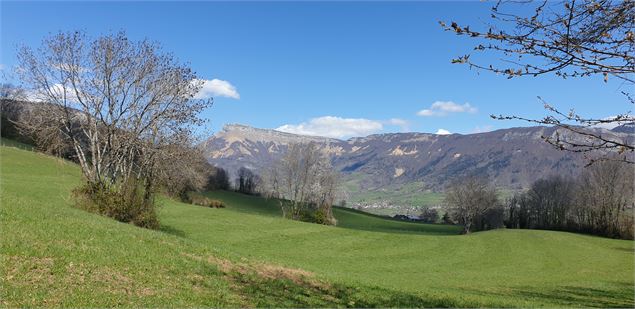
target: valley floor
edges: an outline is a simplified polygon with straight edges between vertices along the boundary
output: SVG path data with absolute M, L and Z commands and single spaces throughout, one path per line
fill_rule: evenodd
M 279 307 L 372 307 L 377 306 L 426 307 L 514 307 L 557 306 L 634 307 L 634 242 L 552 231 L 502 230 L 477 233 L 467 236 L 457 235 L 457 227 L 399 222 L 339 208 L 334 211 L 339 227 L 322 226 L 282 219 L 276 202 L 228 192 L 209 192 L 210 196 L 224 201 L 229 206 L 224 209 L 209 209 L 164 199 L 160 201 L 161 231 L 146 230 L 73 208 L 69 191 L 81 182 L 79 169 L 73 164 L 30 151 L 4 146 L 0 148 L 1 306 L 144 307 L 235 307 L 256 306 Z

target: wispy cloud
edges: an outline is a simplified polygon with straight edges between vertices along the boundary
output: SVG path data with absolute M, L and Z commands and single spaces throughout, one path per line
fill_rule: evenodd
M 451 132 L 445 129 L 440 129 L 442 128 L 438 129 L 436 133 L 434 134 L 441 135 L 447 135 L 452 134 Z
M 52 100 L 61 101 L 65 101 L 70 104 L 78 103 L 78 98 L 75 91 L 70 87 L 66 85 L 60 83 L 56 83 L 47 88 L 29 89 L 25 89 L 24 94 L 24 100 L 35 102 L 44 102 Z
M 597 128 L 601 128 L 609 130 L 614 129 L 614 128 L 626 123 L 632 122 L 633 121 L 626 120 L 624 121 L 617 121 L 605 123 L 601 123 L 591 126 Z M 611 117 L 606 117 L 602 119 L 604 120 L 614 120 L 618 117 L 616 116 L 609 116 Z M 630 120 L 633 117 L 629 117 Z
M 436 101 L 427 109 L 420 110 L 417 115 L 426 117 L 433 116 L 445 116 L 451 113 L 475 113 L 479 110 L 467 103 L 461 105 L 451 101 Z
M 384 129 L 381 121 L 372 120 L 360 118 L 344 118 L 332 116 L 322 116 L 324 117 L 312 118 L 307 122 L 303 122 L 299 124 L 286 124 L 275 129 L 284 132 L 304 135 L 321 136 L 335 138 L 342 138 L 358 136 L 365 136 L 370 134 L 377 133 Z
M 477 126 L 473 129 L 472 129 L 471 133 L 483 133 L 492 131 L 494 129 L 492 125 L 485 125 L 483 126 Z
M 410 122 L 406 120 L 398 118 L 392 118 L 386 121 L 385 120 L 385 124 L 396 126 L 400 127 L 400 129 L 402 132 L 406 132 L 410 130 Z
M 195 99 L 207 99 L 213 97 L 226 97 L 235 99 L 239 99 L 240 95 L 235 87 L 229 82 L 224 80 L 216 79 L 210 80 L 198 80 L 203 82 L 201 90 L 195 95 Z

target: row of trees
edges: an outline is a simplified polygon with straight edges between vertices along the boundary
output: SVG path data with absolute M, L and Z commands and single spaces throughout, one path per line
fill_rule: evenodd
M 506 207 L 507 211 L 506 226 L 512 228 L 545 229 L 570 231 L 587 233 L 609 237 L 633 239 L 633 197 L 634 171 L 629 166 L 615 162 L 599 162 L 587 169 L 579 179 L 574 179 L 556 176 L 536 181 L 527 192 L 517 194 L 508 200 Z
M 231 186 L 228 173 L 224 168 L 216 167 L 213 172 L 208 175 L 208 180 L 205 189 L 209 191 L 212 190 L 230 190 Z
M 261 181 L 260 177 L 251 170 L 245 167 L 241 167 L 237 172 L 236 185 L 236 190 L 241 193 L 253 195 L 258 193 L 259 187 L 261 185 Z
M 447 189 L 444 203 L 450 219 L 455 223 L 462 225 L 465 233 L 503 227 L 529 229 L 544 229 L 580 232 L 609 237 L 629 239 L 633 239 L 634 181 L 634 171 L 628 163 L 613 161 L 601 161 L 587 168 L 578 179 L 554 176 L 538 180 L 525 192 L 515 194 L 504 202 L 500 199 L 495 189 L 487 179 L 482 177 L 465 177 L 451 184 Z

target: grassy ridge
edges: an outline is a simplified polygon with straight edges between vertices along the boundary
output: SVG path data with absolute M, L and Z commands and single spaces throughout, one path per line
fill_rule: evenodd
M 340 207 L 333 207 L 334 216 L 337 218 L 337 227 L 350 229 L 392 233 L 406 233 L 436 235 L 455 235 L 460 233 L 461 229 L 455 226 L 436 224 L 424 224 L 400 221 L 365 213 L 351 209 Z M 231 203 L 231 211 L 235 211 L 272 217 L 279 219 L 283 215 L 278 200 L 268 200 L 258 197 L 239 194 L 233 192 L 221 191 L 207 192 L 208 197 L 229 202 Z
M 76 165 L 39 154 L 10 147 L 0 147 L 0 210 L 1 304 L 5 306 L 160 306 L 197 307 L 204 306 L 331 306 L 574 306 L 633 307 L 633 242 L 547 231 L 502 230 L 455 237 L 453 228 L 391 221 L 341 209 L 334 210 L 341 227 L 330 227 L 290 221 L 280 218 L 275 202 L 226 192 L 211 192 L 211 196 L 224 200 L 230 206 L 225 209 L 209 209 L 162 199 L 160 214 L 163 224 L 161 231 L 145 230 L 72 208 L 69 198 L 70 189 L 80 183 L 80 173 Z

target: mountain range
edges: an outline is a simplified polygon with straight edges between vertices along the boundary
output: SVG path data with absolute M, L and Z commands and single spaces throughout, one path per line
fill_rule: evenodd
M 359 204 L 409 204 L 438 202 L 438 199 L 427 200 L 420 197 L 442 191 L 449 182 L 456 178 L 472 174 L 488 176 L 496 186 L 505 192 L 526 188 L 537 179 L 555 174 L 573 176 L 580 172 L 587 162 L 582 154 L 562 151 L 544 141 L 543 136 L 569 136 L 570 132 L 561 128 L 536 126 L 511 128 L 482 133 L 441 135 L 426 133 L 395 133 L 379 134 L 342 140 L 323 137 L 298 135 L 267 129 L 260 129 L 238 124 L 230 124 L 203 143 L 209 163 L 227 169 L 232 175 L 241 167 L 246 167 L 258 173 L 282 157 L 290 144 L 297 143 L 316 142 L 330 157 L 334 167 L 342 173 L 344 186 L 349 193 L 347 199 L 351 202 Z M 598 132 L 632 140 L 635 136 L 635 128 L 631 123 L 609 130 L 597 128 Z

